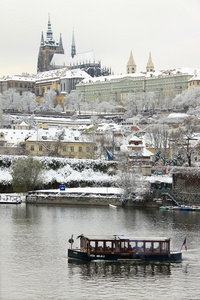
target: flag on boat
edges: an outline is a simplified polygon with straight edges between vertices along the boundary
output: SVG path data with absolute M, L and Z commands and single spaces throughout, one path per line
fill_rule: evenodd
M 186 237 L 185 237 L 182 247 L 185 246 L 185 250 L 187 250 L 186 239 Z
M 108 160 L 113 160 L 113 156 L 106 148 L 107 157 L 108 155 Z

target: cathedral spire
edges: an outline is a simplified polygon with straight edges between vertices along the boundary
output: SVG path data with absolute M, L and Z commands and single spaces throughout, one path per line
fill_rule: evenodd
M 62 35 L 60 34 L 59 48 L 59 53 L 64 54 L 64 50 L 62 40 Z
M 48 28 L 46 33 L 46 37 L 48 41 L 54 40 L 53 39 L 53 32 L 51 28 L 50 15 L 49 13 L 48 18 Z
M 130 73 L 135 73 L 136 71 L 136 65 L 133 58 L 132 51 L 131 52 L 128 63 L 127 64 L 127 71 L 128 75 Z
M 72 40 L 71 52 L 71 56 L 73 59 L 76 54 L 75 38 L 74 37 L 74 29 L 73 31 Z
M 149 54 L 149 57 L 148 62 L 146 68 L 146 72 L 154 72 L 155 70 L 154 69 L 154 65 L 152 61 L 151 55 L 151 51 Z
M 45 45 L 44 44 L 44 39 L 43 32 L 42 30 L 41 41 L 41 46 Z

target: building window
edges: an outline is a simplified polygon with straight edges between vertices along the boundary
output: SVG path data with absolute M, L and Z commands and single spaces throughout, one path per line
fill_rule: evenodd
M 90 152 L 90 147 L 86 147 L 86 152 Z
M 66 146 L 63 146 L 63 152 L 66 152 Z
M 71 152 L 74 152 L 74 146 L 71 146 Z
M 40 145 L 39 147 L 39 151 L 42 151 L 42 146 Z
M 82 148 L 83 147 L 79 146 L 79 152 L 82 152 Z
M 31 145 L 31 151 L 34 151 L 34 145 Z

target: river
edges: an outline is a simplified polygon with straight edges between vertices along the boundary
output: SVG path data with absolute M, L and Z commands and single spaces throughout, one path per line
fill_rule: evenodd
M 0 205 L 0 300 L 23 300 L 72 299 L 76 300 L 83 299 L 111 299 L 115 300 L 136 299 L 200 299 L 200 212 L 163 211 L 158 209 L 151 209 L 121 208 L 115 209 L 104 207 L 38 206 L 22 204 L 18 205 Z M 76 246 L 78 242 L 76 237 L 81 234 L 107 235 L 122 234 L 134 236 L 165 236 L 170 237 L 173 250 L 179 250 L 186 236 L 188 251 L 183 250 L 183 261 L 179 263 L 131 263 L 101 262 L 81 263 L 69 262 L 67 256 L 68 240 L 73 233 Z

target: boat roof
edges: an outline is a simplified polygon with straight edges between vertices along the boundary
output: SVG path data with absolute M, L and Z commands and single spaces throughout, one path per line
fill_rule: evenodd
M 102 235 L 89 235 L 85 236 L 82 236 L 89 239 L 90 240 L 119 240 L 142 241 L 169 241 L 170 239 L 171 238 L 165 237 L 146 237 L 134 236 L 116 235 L 110 235 L 106 236 Z

